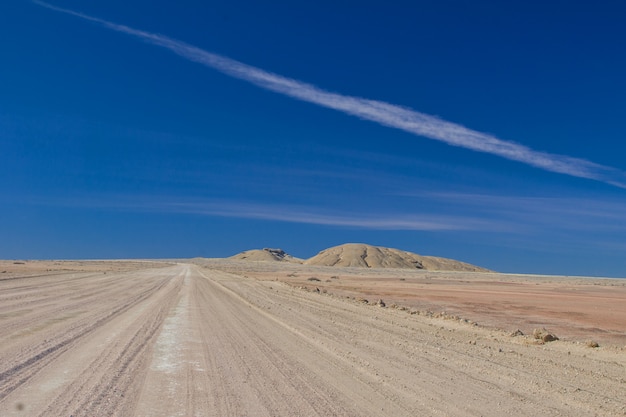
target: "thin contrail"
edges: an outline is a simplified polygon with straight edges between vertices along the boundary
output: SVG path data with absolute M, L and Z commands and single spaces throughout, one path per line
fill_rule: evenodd
M 625 174 L 620 170 L 583 159 L 538 151 L 514 142 L 501 140 L 491 135 L 469 129 L 463 126 L 403 107 L 385 102 L 338 94 L 323 90 L 313 85 L 278 75 L 161 35 L 135 29 L 67 9 L 60 8 L 38 0 L 32 0 L 38 5 L 97 23 L 107 28 L 134 36 L 152 44 L 163 47 L 191 61 L 197 62 L 235 78 L 241 79 L 265 89 L 297 99 L 340 111 L 357 117 L 424 137 L 444 142 L 451 145 L 491 154 L 553 172 L 600 181 L 626 189 Z

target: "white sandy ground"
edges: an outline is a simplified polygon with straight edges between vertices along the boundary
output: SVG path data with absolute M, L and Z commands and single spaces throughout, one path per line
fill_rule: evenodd
M 305 291 L 281 282 L 257 280 L 206 266 L 183 263 L 156 268 L 154 264 L 137 265 L 116 271 L 102 264 L 101 271 L 80 272 L 58 271 L 27 276 L 12 273 L 0 278 L 0 416 L 417 416 L 626 416 L 626 351 L 615 348 L 592 349 L 572 342 L 559 341 L 543 345 L 530 344 L 528 339 L 455 321 L 426 317 L 391 308 L 379 308 L 329 294 Z

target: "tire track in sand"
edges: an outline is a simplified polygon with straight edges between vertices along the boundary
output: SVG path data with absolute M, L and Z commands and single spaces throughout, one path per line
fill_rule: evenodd
M 119 300 L 107 300 L 108 292 L 103 292 L 100 301 L 100 316 L 85 318 L 54 335 L 50 341 L 46 341 L 6 361 L 14 364 L 0 373 L 0 415 L 25 415 L 18 412 L 22 409 L 29 415 L 71 415 L 78 416 L 109 415 L 116 409 L 134 407 L 136 396 L 124 394 L 132 391 L 132 386 L 142 375 L 142 364 L 171 305 L 175 301 L 182 283 L 181 267 L 126 273 L 129 280 L 134 277 L 152 282 L 147 286 L 139 286 L 140 290 Z

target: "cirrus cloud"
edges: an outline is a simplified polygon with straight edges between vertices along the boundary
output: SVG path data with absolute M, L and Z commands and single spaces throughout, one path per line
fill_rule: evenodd
M 54 6 L 38 0 L 32 0 L 38 5 L 90 21 L 112 30 L 133 36 L 151 44 L 165 48 L 190 61 L 196 62 L 235 78 L 243 80 L 262 88 L 296 99 L 332 109 L 389 127 L 405 131 L 415 135 L 443 142 L 450 145 L 494 155 L 552 172 L 599 181 L 622 188 L 626 188 L 625 173 L 617 169 L 580 158 L 538 151 L 516 142 L 503 140 L 487 133 L 479 132 L 451 122 L 401 106 L 375 100 L 329 92 L 311 84 L 279 75 L 202 49 L 178 40 L 162 35 L 136 29 L 111 22 L 82 13 Z

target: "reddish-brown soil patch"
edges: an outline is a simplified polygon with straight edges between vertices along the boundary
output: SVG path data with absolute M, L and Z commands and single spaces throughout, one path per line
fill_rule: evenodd
M 301 265 L 289 266 L 258 263 L 237 264 L 235 272 L 259 279 L 283 281 L 295 286 L 301 286 L 311 289 L 319 288 L 337 296 L 364 298 L 374 302 L 382 298 L 389 306 L 393 303 L 420 310 L 459 316 L 486 326 L 511 331 L 519 330 L 530 335 L 535 328 L 545 327 L 562 339 L 582 342 L 592 340 L 619 346 L 626 346 L 626 280 L 485 273 L 407 271 L 390 269 L 382 270 L 351 268 L 309 268 Z M 308 281 L 312 277 L 320 281 Z

